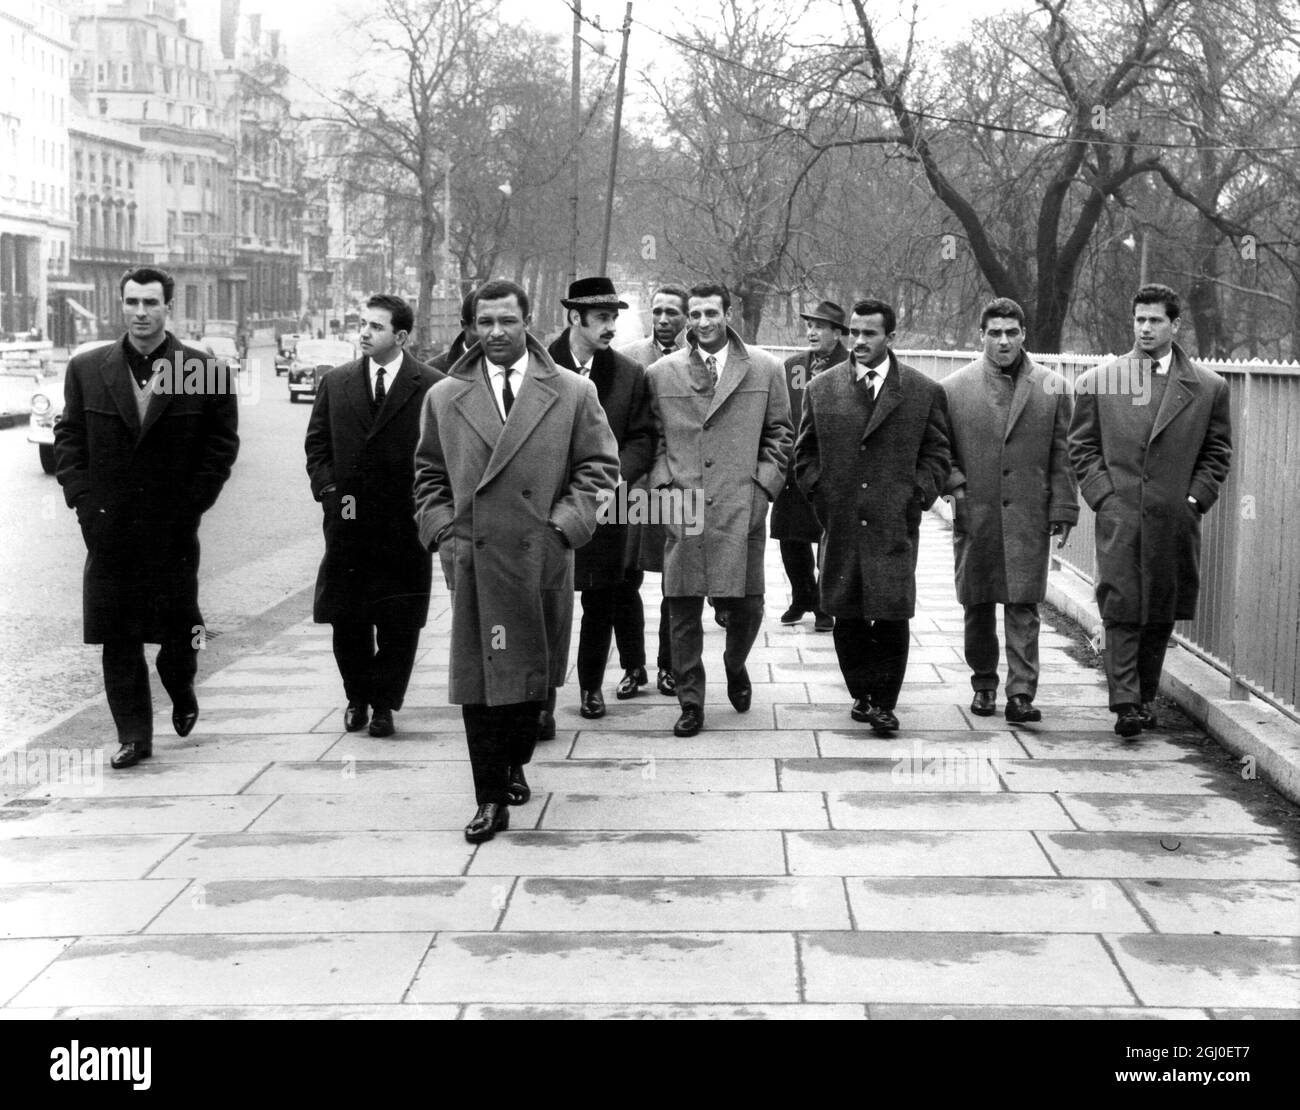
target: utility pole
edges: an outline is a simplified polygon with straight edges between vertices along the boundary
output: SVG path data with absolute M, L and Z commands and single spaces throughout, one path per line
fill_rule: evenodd
M 580 181 L 580 135 L 581 119 L 580 58 L 581 0 L 574 0 L 573 7 L 571 102 L 571 165 L 572 173 L 570 206 L 569 281 L 576 281 L 578 266 L 578 224 Z
M 622 30 L 622 44 L 618 74 L 611 149 L 600 257 L 599 274 L 606 275 L 607 270 L 612 217 L 621 129 L 621 120 L 625 86 L 625 77 L 633 6 L 630 0 L 627 4 Z

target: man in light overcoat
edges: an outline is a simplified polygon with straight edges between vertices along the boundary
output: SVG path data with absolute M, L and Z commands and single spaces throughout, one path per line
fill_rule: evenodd
M 489 281 L 476 292 L 474 313 L 479 340 L 426 395 L 415 465 L 416 519 L 422 544 L 438 553 L 452 598 L 452 641 L 449 657 L 449 701 L 462 706 L 478 809 L 464 832 L 470 842 L 483 842 L 508 825 L 507 805 L 525 803 L 531 794 L 523 773 L 538 736 L 538 718 L 550 689 L 563 685 L 567 668 L 574 599 L 574 550 L 593 538 L 602 491 L 613 491 L 619 482 L 618 450 L 591 380 L 557 368 L 540 343 L 525 330 L 530 319 L 528 293 L 512 281 Z
M 1024 310 L 1013 300 L 998 297 L 983 309 L 980 326 L 984 355 L 942 381 L 947 400 L 953 465 L 945 490 L 953 497 L 953 539 L 957 596 L 964 608 L 964 649 L 974 691 L 971 711 L 985 717 L 995 713 L 999 652 L 996 624 L 996 605 L 1002 604 L 1008 669 L 1005 718 L 1014 724 L 1041 720 L 1041 711 L 1034 706 L 1039 670 L 1038 642 L 1040 623 L 1037 605 L 1045 599 L 1051 535 L 1063 545 L 1078 517 L 1077 487 L 1066 449 L 1072 404 L 1069 385 L 1062 377 L 1034 364 L 1024 349 Z
M 1134 348 L 1127 355 L 1080 375 L 1075 387 L 1075 409 L 1069 436 L 1069 452 L 1083 498 L 1095 511 L 1097 578 L 1096 597 L 1105 634 L 1103 657 L 1116 733 L 1128 740 L 1159 724 L 1153 707 L 1173 622 L 1194 618 L 1198 596 L 1201 518 L 1214 505 L 1228 472 L 1232 452 L 1228 386 L 1222 377 L 1193 363 L 1175 340 L 1180 327 L 1181 299 L 1173 289 L 1159 284 L 1142 286 L 1133 297 Z

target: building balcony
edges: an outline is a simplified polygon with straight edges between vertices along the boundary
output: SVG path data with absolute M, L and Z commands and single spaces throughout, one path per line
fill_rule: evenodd
M 119 263 L 125 265 L 144 265 L 152 261 L 152 255 L 146 252 L 73 243 L 70 253 L 71 259 L 76 262 L 100 262 Z

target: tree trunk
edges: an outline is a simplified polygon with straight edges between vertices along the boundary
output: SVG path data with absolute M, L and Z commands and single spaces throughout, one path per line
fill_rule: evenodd
M 421 190 L 421 213 L 419 271 L 420 280 L 416 318 L 416 333 L 413 338 L 417 350 L 428 351 L 433 349 L 433 290 L 437 277 L 437 263 L 440 243 L 438 233 L 440 229 L 439 214 L 435 204 L 437 192 L 430 186 Z

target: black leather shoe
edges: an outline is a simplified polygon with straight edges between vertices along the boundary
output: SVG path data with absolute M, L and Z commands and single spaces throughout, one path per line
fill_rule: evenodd
M 970 707 L 973 714 L 981 716 L 991 716 L 995 714 L 997 706 L 996 701 L 996 692 L 992 690 L 976 690 Z
M 728 623 L 728 611 L 714 607 L 714 618 L 715 622 L 719 627 L 726 628 Z
M 639 692 L 639 688 L 648 683 L 648 676 L 644 667 L 637 667 L 626 671 L 616 688 L 616 698 L 623 700 L 632 698 Z
M 190 734 L 199 716 L 199 706 L 192 686 L 178 699 L 174 699 L 172 719 L 174 729 L 177 735 L 183 738 Z
M 734 680 L 728 677 L 727 688 L 728 698 L 734 709 L 740 713 L 746 712 L 750 709 L 752 698 L 752 686 L 746 670 L 742 670 L 741 674 Z
M 898 730 L 900 726 L 897 718 L 892 711 L 879 707 L 873 706 L 868 713 L 867 722 L 877 735 L 888 735 Z
M 1033 706 L 1032 702 L 1027 695 L 1020 694 L 1011 696 L 1005 708 L 1005 719 L 1012 723 L 1031 723 L 1041 721 L 1042 717 L 1041 711 Z
M 507 801 L 509 805 L 524 805 L 531 799 L 531 790 L 525 777 L 522 765 L 512 765 L 509 772 L 509 776 Z
M 792 605 L 780 616 L 780 622 L 784 625 L 791 625 L 798 624 L 802 619 L 806 612 L 803 608 Z
M 657 688 L 660 693 L 666 696 L 676 696 L 676 683 L 674 674 L 669 670 L 660 669 L 658 672 L 657 683 Z
M 506 806 L 498 803 L 486 803 L 479 806 L 474 817 L 464 830 L 465 839 L 471 843 L 479 843 L 492 839 L 496 832 L 507 829 L 509 824 L 509 811 Z
M 1139 707 L 1134 704 L 1128 703 L 1116 707 L 1117 717 L 1114 727 L 1115 733 L 1126 739 L 1139 735 L 1142 730 L 1142 721 Z
M 539 730 L 538 741 L 554 740 L 556 736 L 556 725 L 553 713 L 546 710 L 541 710 L 539 716 Z
M 382 738 L 394 735 L 395 729 L 391 710 L 376 707 L 373 712 L 372 718 L 369 725 L 369 735 L 373 737 Z
M 144 759 L 150 758 L 152 753 L 152 742 L 123 742 L 118 751 L 110 760 L 111 767 L 115 769 L 123 769 L 133 766 Z
M 819 633 L 824 632 L 833 632 L 834 626 L 834 618 L 828 614 L 819 611 L 815 611 L 814 631 Z
M 349 732 L 354 732 L 365 728 L 369 720 L 368 706 L 364 703 L 349 701 L 345 710 L 344 718 L 345 730 Z
M 855 699 L 851 708 L 851 716 L 853 720 L 862 723 L 866 723 L 870 720 L 871 706 L 869 699 L 864 697 Z
M 697 734 L 702 727 L 703 721 L 702 709 L 698 706 L 692 705 L 687 705 L 682 707 L 682 712 L 673 729 L 675 735 L 681 737 L 688 737 Z
M 1159 728 L 1159 722 L 1155 707 L 1155 703 L 1151 701 L 1142 704 L 1139 710 L 1139 716 L 1143 730 L 1151 730 Z
M 586 719 L 598 719 L 605 715 L 606 709 L 601 690 L 581 690 L 580 705 L 580 715 Z

